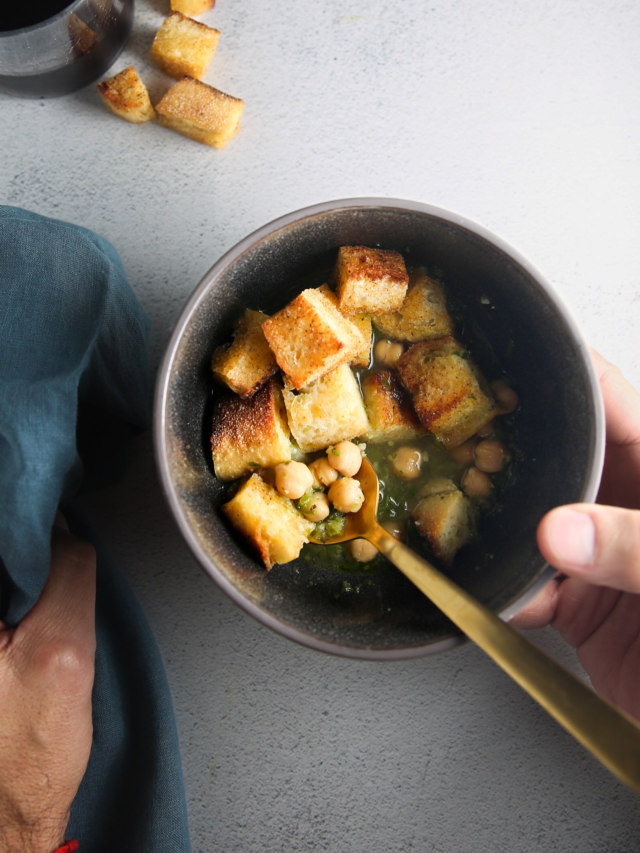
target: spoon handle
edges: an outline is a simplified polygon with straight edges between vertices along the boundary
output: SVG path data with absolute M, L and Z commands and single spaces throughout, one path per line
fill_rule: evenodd
M 379 524 L 364 535 L 459 628 L 464 634 L 484 651 L 552 716 L 612 772 L 636 792 L 640 792 L 640 727 L 629 717 L 601 697 L 586 684 L 577 678 L 413 551 L 390 535 Z

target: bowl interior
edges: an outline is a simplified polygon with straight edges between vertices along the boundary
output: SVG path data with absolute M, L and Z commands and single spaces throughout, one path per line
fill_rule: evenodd
M 523 259 L 479 228 L 451 214 L 418 203 L 365 201 L 318 206 L 286 217 L 250 236 L 212 267 L 193 294 L 178 323 L 159 377 L 156 405 L 156 447 L 161 476 L 172 511 L 189 545 L 207 572 L 245 609 L 275 630 L 312 647 L 349 656 L 372 658 L 408 657 L 446 648 L 461 640 L 456 628 L 390 564 L 356 573 L 319 567 L 308 556 L 266 572 L 244 541 L 223 521 L 217 508 L 225 498 L 225 487 L 214 478 L 209 449 L 210 358 L 214 348 L 229 338 L 233 323 L 246 306 L 274 313 L 305 286 L 321 283 L 320 277 L 331 268 L 338 245 L 358 243 L 401 251 L 409 264 L 439 270 L 458 323 L 457 332 L 489 380 L 505 375 L 519 394 L 520 406 L 511 419 L 519 451 L 498 509 L 483 519 L 479 541 L 462 549 L 449 572 L 457 582 L 498 613 L 514 611 L 548 579 L 549 571 L 536 546 L 535 529 L 542 515 L 555 504 L 595 498 L 602 459 L 602 422 L 599 400 L 584 344 L 557 298 Z

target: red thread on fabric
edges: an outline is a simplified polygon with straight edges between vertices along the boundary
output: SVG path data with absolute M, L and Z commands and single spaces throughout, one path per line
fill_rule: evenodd
M 76 840 L 71 840 L 69 841 L 64 841 L 66 842 L 52 853 L 73 853 L 79 849 L 79 842 Z

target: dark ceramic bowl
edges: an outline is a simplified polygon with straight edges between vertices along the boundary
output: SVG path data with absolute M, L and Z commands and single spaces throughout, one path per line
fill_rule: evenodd
M 367 198 L 328 202 L 288 214 L 252 233 L 215 263 L 196 288 L 179 318 L 159 373 L 155 405 L 155 447 L 162 484 L 181 533 L 206 572 L 246 611 L 276 631 L 309 647 L 346 656 L 373 659 L 408 658 L 450 648 L 463 639 L 453 625 L 395 569 L 383 559 L 379 570 L 359 575 L 317 565 L 307 557 L 266 572 L 249 547 L 226 523 L 218 510 L 226 489 L 214 476 L 209 451 L 210 356 L 216 346 L 229 339 L 233 323 L 246 306 L 272 313 L 285 305 L 308 282 L 320 283 L 317 276 L 330 268 L 340 244 L 362 244 L 400 250 L 409 263 L 440 269 L 450 302 L 462 307 L 466 320 L 457 330 L 488 379 L 506 373 L 519 395 L 521 405 L 511 419 L 519 450 L 499 510 L 484 518 L 478 543 L 459 552 L 450 573 L 456 581 L 504 618 L 516 613 L 552 575 L 536 546 L 535 529 L 543 513 L 557 504 L 595 499 L 603 461 L 604 421 L 598 386 L 584 342 L 564 305 L 539 273 L 503 241 L 460 216 L 427 205 L 403 200 Z

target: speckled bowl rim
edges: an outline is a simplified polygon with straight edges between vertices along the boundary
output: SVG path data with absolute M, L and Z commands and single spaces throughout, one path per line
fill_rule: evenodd
M 302 220 L 338 210 L 363 208 L 398 209 L 434 217 L 465 229 L 492 244 L 524 269 L 544 290 L 570 331 L 581 357 L 592 398 L 594 414 L 594 437 L 591 462 L 584 484 L 582 501 L 593 502 L 597 495 L 604 461 L 605 439 L 605 414 L 600 388 L 586 343 L 575 319 L 561 296 L 540 271 L 506 241 L 473 220 L 444 208 L 412 200 L 373 196 L 330 200 L 295 210 L 274 219 L 250 233 L 221 256 L 204 275 L 185 304 L 177 320 L 159 368 L 156 384 L 153 415 L 154 451 L 161 484 L 170 509 L 181 533 L 193 554 L 207 573 L 232 600 L 258 621 L 278 634 L 309 648 L 335 655 L 368 660 L 403 660 L 422 657 L 450 649 L 466 641 L 465 636 L 453 636 L 425 645 L 379 649 L 341 644 L 322 639 L 301 629 L 285 623 L 245 597 L 212 563 L 201 547 L 182 510 L 175 485 L 170 478 L 167 443 L 167 400 L 173 365 L 183 336 L 200 304 L 213 284 L 239 257 L 276 232 Z M 518 598 L 496 615 L 507 622 L 538 594 L 557 572 L 548 564 L 536 581 Z

